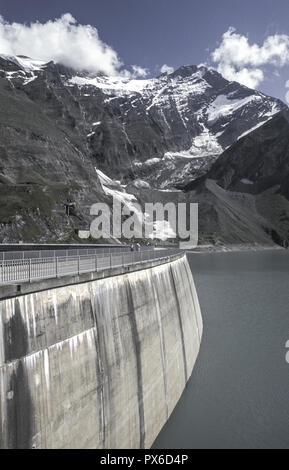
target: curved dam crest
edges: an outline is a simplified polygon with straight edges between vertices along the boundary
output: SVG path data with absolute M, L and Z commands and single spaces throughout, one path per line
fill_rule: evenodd
M 202 333 L 202 318 L 193 279 L 186 257 L 182 256 L 164 264 L 107 278 L 45 290 L 0 301 L 0 448 L 149 448 L 152 444 L 177 403 L 191 374 L 199 350 Z

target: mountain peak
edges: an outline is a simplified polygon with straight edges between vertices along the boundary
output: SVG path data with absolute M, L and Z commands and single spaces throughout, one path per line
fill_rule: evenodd
M 198 67 L 195 65 L 186 65 L 179 67 L 179 68 L 170 74 L 168 75 L 173 78 L 176 77 L 180 77 L 185 78 L 190 76 L 194 74 L 198 71 Z
M 1 54 L 0 56 L 0 60 L 11 65 L 15 68 L 22 70 L 26 72 L 32 72 L 30 71 L 40 70 L 43 66 L 47 65 L 48 62 L 37 60 L 32 59 L 29 57 L 22 55 L 15 56 L 11 55 Z

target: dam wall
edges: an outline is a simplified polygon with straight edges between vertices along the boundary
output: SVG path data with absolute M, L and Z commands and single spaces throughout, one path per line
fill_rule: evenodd
M 186 256 L 182 254 L 159 264 L 145 264 L 130 272 L 119 272 L 103 279 L 79 278 L 66 285 L 52 286 L 41 284 L 42 289 L 33 293 L 33 284 L 25 286 L 27 292 L 0 299 L 0 448 L 149 448 L 166 422 L 179 399 L 192 372 L 199 350 L 202 333 L 202 319 L 196 291 Z

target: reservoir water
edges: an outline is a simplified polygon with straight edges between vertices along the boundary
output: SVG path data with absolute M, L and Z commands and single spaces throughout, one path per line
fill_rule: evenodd
M 257 252 L 187 254 L 194 277 L 201 307 L 204 324 L 204 331 L 200 353 L 191 378 L 180 401 L 154 444 L 154 448 L 172 449 L 193 448 L 289 448 L 289 365 L 286 361 L 286 344 L 289 339 L 289 253 L 282 250 Z

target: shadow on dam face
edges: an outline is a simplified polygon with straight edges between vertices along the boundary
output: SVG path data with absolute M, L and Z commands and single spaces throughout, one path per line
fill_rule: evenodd
M 126 286 L 128 302 L 130 309 L 130 315 L 128 316 L 131 328 L 133 343 L 134 351 L 136 359 L 137 381 L 137 389 L 139 409 L 139 424 L 140 428 L 139 432 L 140 436 L 140 443 L 139 445 L 140 449 L 145 448 L 145 419 L 143 397 L 144 392 L 143 391 L 142 365 L 141 362 L 141 345 L 135 315 L 135 311 L 132 292 L 131 286 L 128 282 Z
M 33 408 L 28 383 L 28 379 L 21 360 L 16 364 L 16 369 L 12 374 L 10 381 L 10 393 L 11 398 L 8 402 L 7 411 L 8 446 L 12 449 L 27 449 L 31 448 L 32 434 L 33 436 L 32 427 L 32 422 Z
M 5 362 L 9 362 L 18 359 L 25 356 L 28 352 L 28 335 L 27 330 L 22 318 L 21 314 L 21 310 L 20 306 L 19 299 L 15 299 L 14 308 L 14 315 L 12 315 L 7 323 L 4 323 L 4 340 Z
M 24 367 L 21 357 L 25 357 L 28 352 L 28 337 L 26 328 L 21 315 L 19 300 L 15 299 L 15 313 L 4 326 L 4 337 L 6 340 L 4 345 L 5 357 L 6 361 L 16 360 L 13 366 L 14 369 L 10 377 L 7 401 L 7 421 L 8 447 L 12 449 L 26 449 L 31 448 L 32 434 L 32 425 L 33 407 L 29 387 L 27 372 Z

